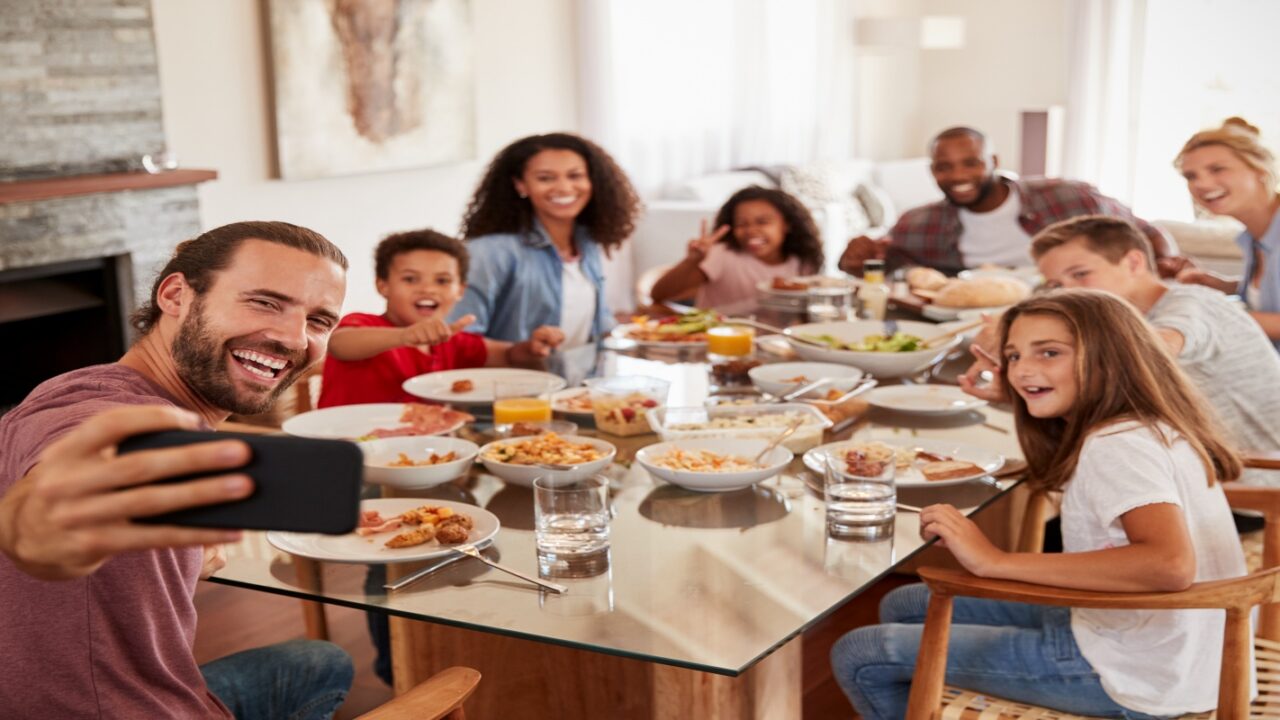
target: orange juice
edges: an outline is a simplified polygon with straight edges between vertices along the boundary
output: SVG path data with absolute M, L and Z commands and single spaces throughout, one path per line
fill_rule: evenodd
M 733 357 L 740 357 L 750 355 L 753 349 L 754 332 L 751 328 L 727 326 L 713 327 L 707 331 L 708 337 L 708 353 L 715 355 Z
M 549 422 L 552 418 L 552 411 L 549 399 L 536 397 L 508 398 L 496 400 L 494 404 L 494 424 L 499 425 L 507 425 L 519 422 Z

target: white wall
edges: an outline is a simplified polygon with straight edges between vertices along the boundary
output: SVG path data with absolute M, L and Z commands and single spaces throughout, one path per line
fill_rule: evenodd
M 920 49 L 911 33 L 900 33 L 910 44 L 859 47 L 857 67 L 858 99 L 857 156 L 875 159 L 909 158 L 923 155 L 928 140 L 939 131 L 953 125 L 970 125 L 983 131 L 996 145 L 1002 165 L 1015 170 L 1019 165 L 1019 112 L 1066 104 L 1068 64 L 1067 16 L 1069 0 L 859 0 L 856 13 L 859 18 L 898 18 L 904 20 L 926 16 L 958 17 L 964 20 L 965 40 L 962 49 Z
M 274 153 L 269 75 L 270 65 L 264 33 L 266 0 L 162 0 L 153 3 L 166 135 L 183 166 L 217 169 L 221 178 L 200 188 L 202 226 L 208 228 L 243 219 L 283 220 L 313 228 L 340 245 L 352 262 L 345 311 L 382 311 L 384 304 L 373 289 L 372 250 L 381 237 L 391 232 L 428 226 L 456 234 L 465 205 L 489 157 L 513 139 L 533 133 L 577 129 L 578 110 L 573 0 L 473 0 L 477 86 L 477 160 L 467 163 L 404 171 L 289 182 L 273 179 Z

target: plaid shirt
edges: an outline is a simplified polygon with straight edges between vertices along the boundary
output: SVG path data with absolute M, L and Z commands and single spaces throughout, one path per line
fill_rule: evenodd
M 1117 217 L 1133 222 L 1151 241 L 1157 258 L 1167 256 L 1172 243 L 1162 231 L 1135 217 L 1129 209 L 1116 200 L 1103 195 L 1089 184 L 1076 181 L 1044 178 L 1021 181 L 998 175 L 997 179 L 1008 182 L 1021 197 L 1021 210 L 1018 220 L 1022 228 L 1033 237 L 1042 229 L 1056 222 L 1081 215 L 1099 214 Z M 944 199 L 905 212 L 889 234 L 890 243 L 885 262 L 890 269 L 914 265 L 933 267 L 951 275 L 967 267 L 958 247 L 962 229 L 957 207 Z

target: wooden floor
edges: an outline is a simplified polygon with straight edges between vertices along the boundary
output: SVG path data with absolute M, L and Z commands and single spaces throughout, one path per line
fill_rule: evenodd
M 206 582 L 201 583 L 195 598 L 199 621 L 196 643 L 197 662 L 205 662 L 239 651 L 304 636 L 299 602 L 291 598 Z M 856 717 L 832 678 L 828 657 L 832 643 L 850 629 L 874 622 L 879 600 L 887 591 L 913 580 L 907 577 L 891 576 L 873 587 L 840 611 L 825 619 L 805 634 L 803 644 L 804 720 Z M 346 702 L 335 717 L 341 720 L 353 718 L 392 697 L 391 690 L 374 675 L 372 668 L 374 653 L 368 634 L 363 612 L 329 605 L 326 609 L 332 640 L 352 654 L 356 669 L 355 682 Z

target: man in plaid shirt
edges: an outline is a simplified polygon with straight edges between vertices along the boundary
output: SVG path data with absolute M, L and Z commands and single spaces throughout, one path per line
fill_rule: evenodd
M 863 260 L 879 258 L 891 269 L 916 265 L 932 267 L 951 275 L 965 268 L 985 264 L 1030 266 L 1030 239 L 1042 229 L 1058 221 L 1081 215 L 1102 214 L 1132 221 L 1151 241 L 1162 270 L 1176 271 L 1176 261 L 1164 260 L 1178 254 L 1174 241 L 1161 230 L 1135 217 L 1127 207 L 1083 182 L 1044 178 L 1021 181 L 996 171 L 996 157 L 987 150 L 984 134 L 969 127 L 954 127 L 942 132 L 930 142 L 931 172 L 946 198 L 905 212 L 884 240 L 874 240 L 865 236 L 852 239 L 841 259 L 840 268 L 849 273 L 860 273 Z

